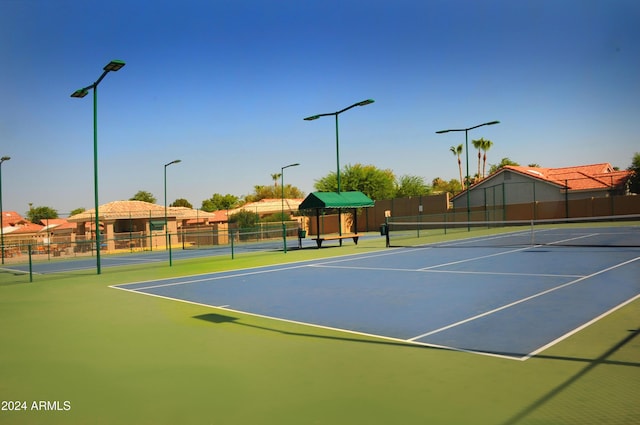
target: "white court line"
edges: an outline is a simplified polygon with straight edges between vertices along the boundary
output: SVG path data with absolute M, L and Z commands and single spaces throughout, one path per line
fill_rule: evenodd
M 442 247 L 454 247 L 460 245 L 462 245 L 487 241 L 498 239 L 507 238 L 515 236 L 526 236 L 530 235 L 530 231 L 517 230 L 517 231 L 508 232 L 501 234 L 493 236 L 478 236 L 456 240 L 453 240 L 448 242 L 433 242 L 432 245 L 438 245 Z M 495 246 L 496 249 L 500 246 Z
M 112 257 L 106 257 L 102 259 L 104 260 L 102 261 L 112 262 L 119 262 L 128 263 L 126 262 L 135 263 L 144 263 L 159 262 L 163 262 L 167 260 L 163 258 L 147 258 L 143 259 L 139 258 Z
M 558 343 L 584 329 L 603 318 L 617 310 L 631 303 L 640 298 L 640 293 L 630 299 L 623 302 L 591 320 L 569 332 L 559 337 L 547 344 L 530 353 L 522 358 L 522 360 L 526 360 L 534 356 L 552 346 Z
M 525 247 L 491 254 L 469 258 L 448 263 L 426 267 L 419 270 L 428 270 L 441 267 L 473 261 L 480 259 L 490 258 L 493 257 L 528 250 L 532 248 L 539 248 L 545 245 L 532 245 Z M 587 237 L 591 236 L 593 235 L 583 235 L 585 236 L 574 237 L 549 243 L 549 245 L 553 244 L 557 244 Z
M 397 253 L 401 253 L 403 251 L 396 251 L 373 254 L 360 257 L 361 254 L 354 254 L 344 258 L 336 259 L 319 263 L 311 263 L 307 260 L 300 262 L 296 265 L 288 267 L 282 267 L 264 270 L 264 266 L 258 266 L 256 271 L 232 274 L 221 276 L 216 276 L 217 273 L 207 273 L 199 276 L 205 276 L 199 279 L 190 280 L 140 287 L 132 290 L 140 290 L 151 289 L 159 287 L 172 286 L 206 281 L 211 280 L 217 280 L 236 277 L 289 270 L 298 268 L 322 266 L 324 265 L 342 262 L 351 261 L 353 260 L 353 256 L 358 255 L 358 259 L 365 259 L 388 255 L 392 255 Z M 145 282 L 134 282 L 122 284 L 114 285 L 114 287 L 118 286 L 133 285 Z M 175 280 L 175 278 L 165 278 L 164 280 Z M 158 280 L 153 280 L 148 282 L 151 283 L 158 282 Z
M 640 260 L 640 256 L 621 263 L 620 263 L 574 280 L 550 289 L 543 291 L 491 310 L 468 318 L 432 331 L 410 338 L 409 341 L 412 341 L 426 337 L 461 325 L 490 315 L 514 306 L 531 300 L 555 291 L 575 284 L 601 274 L 615 269 L 631 263 Z
M 316 265 L 310 265 L 309 267 L 321 268 L 346 269 L 370 271 L 383 271 L 404 272 L 437 273 L 447 274 L 445 273 L 457 274 L 484 275 L 526 276 L 537 277 L 558 277 L 577 278 L 582 277 L 585 275 L 565 274 L 526 273 L 504 272 L 463 271 L 440 270 L 424 269 L 410 269 L 394 268 L 372 267 L 344 266 L 336 266 L 321 264 Z
M 452 349 L 448 347 L 432 344 L 410 341 L 403 339 L 345 329 L 293 320 L 244 311 L 230 308 L 230 305 L 222 305 L 218 306 L 177 298 L 151 293 L 143 292 L 133 289 L 124 288 L 117 286 L 110 286 L 112 288 L 143 295 L 200 306 L 219 309 L 227 311 L 255 317 L 264 318 L 272 320 L 300 325 L 309 326 L 314 328 L 323 329 L 344 333 L 368 337 L 385 340 L 393 342 L 415 346 L 422 346 L 446 349 Z
M 136 289 L 129 289 L 133 291 L 138 291 L 150 289 L 188 284 L 209 281 L 219 280 L 238 277 L 269 273 L 278 272 L 280 271 L 306 267 L 305 265 L 296 265 L 296 266 L 265 270 L 260 270 L 256 271 L 232 274 L 221 276 L 217 276 L 209 274 L 202 278 L 198 279 L 181 281 L 135 288 Z M 128 285 L 134 285 L 132 284 L 122 284 L 118 285 L 114 285 L 114 287 Z M 129 288 L 120 288 L 124 290 Z
M 489 258 L 526 250 L 530 249 L 532 247 L 523 247 L 525 248 L 520 248 L 491 254 L 474 257 L 469 258 L 441 264 L 427 267 L 419 269 L 418 270 L 422 271 L 426 271 L 431 269 L 457 264 L 473 261 L 481 259 Z

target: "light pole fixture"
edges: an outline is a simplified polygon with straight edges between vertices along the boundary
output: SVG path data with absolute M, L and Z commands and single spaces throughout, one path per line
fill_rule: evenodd
M 283 249 L 285 254 L 287 253 L 286 230 L 286 226 L 284 220 L 284 169 L 291 167 L 299 166 L 299 163 L 294 163 L 281 167 L 281 218 L 283 237 Z
M 164 164 L 164 216 L 165 238 L 165 242 L 168 247 L 169 253 L 169 265 L 172 266 L 172 252 L 170 235 L 168 231 L 167 205 L 167 184 L 166 173 L 167 167 L 173 164 L 181 163 L 181 159 L 177 159 L 166 164 Z
M 337 181 L 337 192 L 340 193 L 341 191 L 340 169 L 339 152 L 339 141 L 338 118 L 339 114 L 344 112 L 357 106 L 365 106 L 376 102 L 372 99 L 368 99 L 354 104 L 339 111 L 330 113 L 319 114 L 310 116 L 303 119 L 309 121 L 315 120 L 321 117 L 326 116 L 335 116 L 336 140 L 336 159 L 337 167 L 336 171 Z
M 4 264 L 5 255 L 4 238 L 4 225 L 3 221 L 4 219 L 4 215 L 2 205 L 2 186 L 1 167 L 2 163 L 11 159 L 9 156 L 4 156 L 0 158 L 0 247 L 2 262 Z
M 458 129 L 451 129 L 436 131 L 436 134 L 441 134 L 451 132 L 465 132 L 465 149 L 466 169 L 466 173 L 465 182 L 460 182 L 466 190 L 467 222 L 471 221 L 470 218 L 470 205 L 469 182 L 469 172 L 468 135 L 468 131 L 484 126 L 499 124 L 501 122 L 496 120 L 473 126 L 468 128 Z
M 125 66 L 125 62 L 118 60 L 113 60 L 105 66 L 101 75 L 93 84 L 77 90 L 72 93 L 70 97 L 79 98 L 83 98 L 88 94 L 89 90 L 93 90 L 93 123 L 94 177 L 94 196 L 95 218 L 96 250 L 96 262 L 97 274 L 101 274 L 101 268 L 100 253 L 101 247 L 100 236 L 99 219 L 98 182 L 98 162 L 97 139 L 97 88 L 99 84 L 109 72 L 119 70 Z

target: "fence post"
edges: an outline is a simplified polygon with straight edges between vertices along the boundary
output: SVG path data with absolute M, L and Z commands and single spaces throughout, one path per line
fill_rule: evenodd
M 30 243 L 28 246 L 28 250 L 29 268 L 29 276 L 30 282 L 33 282 L 32 263 L 32 246 Z
M 230 238 L 231 248 L 231 258 L 234 259 L 234 234 L 233 229 L 228 229 L 228 234 Z

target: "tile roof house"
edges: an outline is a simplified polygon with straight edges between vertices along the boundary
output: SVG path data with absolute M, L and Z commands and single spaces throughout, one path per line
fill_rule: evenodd
M 11 235 L 17 235 L 34 234 L 40 231 L 43 227 L 43 226 L 33 223 L 19 215 L 16 211 L 3 211 L 2 216 L 2 232 L 4 236 Z
M 70 223 L 67 219 L 61 218 L 55 219 L 45 219 L 43 222 L 43 227 L 42 231 L 47 231 L 53 233 L 69 233 L 74 232 L 77 227 L 77 223 Z
M 229 211 L 229 216 L 242 210 L 244 210 L 257 213 L 260 217 L 262 217 L 273 214 L 281 213 L 284 208 L 284 213 L 297 213 L 299 205 L 302 203 L 303 199 L 284 199 L 284 201 L 280 198 L 266 198 L 259 201 L 248 203 L 238 208 Z
M 5 227 L 3 231 L 5 238 L 8 234 L 12 236 L 21 235 L 34 235 L 42 230 L 44 226 L 27 221 L 22 224 L 10 227 L 9 228 Z
M 2 216 L 2 225 L 5 227 L 10 226 L 14 226 L 22 222 L 26 222 L 27 220 L 25 219 L 16 212 L 14 211 L 3 211 Z
M 177 243 L 178 228 L 193 220 L 203 224 L 212 224 L 214 219 L 220 219 L 219 215 L 200 210 L 183 207 L 167 207 L 142 201 L 130 200 L 109 202 L 98 207 L 101 232 L 107 243 L 107 249 L 111 250 L 116 247 L 117 235 L 125 233 L 131 234 L 138 233 L 153 234 L 153 244 L 165 246 L 165 213 L 167 222 L 168 232 L 171 236 L 172 244 Z M 68 218 L 69 222 L 78 224 L 78 234 L 84 234 L 87 239 L 93 239 L 95 214 L 95 209 L 91 209 Z
M 582 190 L 595 191 L 610 191 L 623 188 L 630 176 L 630 171 L 616 171 L 607 163 L 597 164 L 571 167 L 555 168 L 526 167 L 522 166 L 506 166 L 505 169 L 531 176 L 553 183 L 568 187 L 569 191 L 578 191 Z
M 627 194 L 627 184 L 632 172 L 615 170 L 609 163 L 594 164 L 557 168 L 517 166 L 506 166 L 484 179 L 470 187 L 468 194 L 470 208 L 525 203 L 532 202 L 565 201 L 592 198 L 599 198 Z M 456 209 L 466 207 L 467 197 L 467 191 L 463 191 L 451 199 Z

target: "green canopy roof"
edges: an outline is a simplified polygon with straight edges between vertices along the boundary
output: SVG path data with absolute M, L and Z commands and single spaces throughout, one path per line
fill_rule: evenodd
M 352 191 L 350 192 L 314 192 L 308 195 L 299 206 L 299 210 L 312 209 L 349 208 L 371 207 L 374 206 L 374 201 L 372 200 L 363 193 L 358 191 Z

